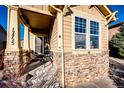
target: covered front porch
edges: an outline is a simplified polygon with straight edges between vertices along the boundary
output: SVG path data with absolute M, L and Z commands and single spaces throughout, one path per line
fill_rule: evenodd
M 24 28 L 24 40 L 22 44 L 23 44 L 22 46 L 22 50 L 24 51 L 28 51 L 32 52 L 36 54 L 39 54 L 44 55 L 48 49 L 45 49 L 49 47 L 50 49 L 50 38 L 52 37 L 50 37 L 52 30 L 52 26 L 53 28 L 54 21 L 56 17 L 56 13 L 54 13 L 54 14 L 47 10 L 48 6 L 42 6 L 42 12 L 33 11 L 33 9 L 40 9 L 33 6 L 19 6 L 20 20 L 20 21 L 24 26 L 25 30 Z M 43 9 L 45 8 L 46 10 Z
M 49 6 L 38 6 L 40 7 L 32 6 L 8 6 L 8 25 L 7 40 L 7 44 L 5 52 L 4 61 L 5 68 L 4 69 L 4 74 L 5 78 L 12 79 L 19 79 L 17 78 L 24 74 L 24 69 L 25 71 L 26 66 L 32 62 L 32 59 L 38 57 L 42 58 L 47 56 L 48 57 L 49 55 L 49 61 L 53 62 L 52 61 L 53 51 L 62 51 L 61 39 L 62 35 L 61 25 L 62 21 L 62 14 L 58 12 L 54 9 L 53 8 L 49 8 Z M 24 39 L 22 40 L 20 40 L 20 30 L 19 25 L 22 24 L 24 28 Z M 59 45 L 57 41 L 61 41 Z M 59 30 L 58 28 L 58 24 L 60 24 L 59 26 Z M 47 59 L 43 59 L 43 61 L 45 60 Z

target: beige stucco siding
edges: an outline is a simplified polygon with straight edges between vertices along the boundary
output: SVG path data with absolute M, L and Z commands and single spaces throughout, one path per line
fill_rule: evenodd
M 57 23 L 57 19 L 56 17 L 54 21 L 51 25 L 50 30 L 50 38 L 49 36 L 50 40 L 50 47 L 52 51 L 57 51 L 58 45 L 58 30 L 57 25 L 58 27 Z
M 84 16 L 87 20 L 89 25 L 89 20 L 90 20 L 92 19 L 97 21 L 100 22 L 100 26 L 101 30 L 100 33 L 101 37 L 100 35 L 101 40 L 100 38 L 101 45 L 101 49 L 103 50 L 107 50 L 107 44 L 108 46 L 107 41 L 107 31 L 106 20 L 104 16 L 100 13 L 96 7 L 89 8 L 89 5 L 82 5 L 84 6 L 79 6 L 71 7 L 71 10 L 74 12 L 70 15 L 64 16 L 63 20 L 63 24 L 64 40 L 64 47 L 65 51 L 72 51 L 73 41 L 72 41 L 74 37 L 73 36 L 73 32 L 74 26 L 73 22 L 74 16 L 78 15 L 79 16 L 83 17 Z M 89 32 L 88 28 L 87 31 Z
M 90 8 L 91 5 L 80 5 L 82 6 L 78 6 L 72 7 L 72 9 L 76 9 L 75 10 L 87 13 L 91 15 L 94 15 L 98 17 L 102 17 L 102 15 L 101 15 L 96 7 L 96 6 Z
M 72 49 L 72 18 L 69 14 L 69 16 L 65 16 L 63 19 L 63 26 L 64 40 L 64 49 L 69 51 L 70 50 Z
M 115 35 L 120 32 L 119 30 L 120 26 L 115 27 L 111 28 L 110 28 L 108 33 L 109 35 L 109 40 L 110 42 L 113 37 Z
M 45 11 L 49 11 L 49 6 L 47 5 L 25 5 L 33 8 L 35 8 L 40 9 Z
M 101 42 L 102 50 L 107 50 L 108 46 L 108 45 L 107 42 L 108 44 L 107 35 L 108 31 L 107 30 L 106 21 L 105 20 L 101 20 Z

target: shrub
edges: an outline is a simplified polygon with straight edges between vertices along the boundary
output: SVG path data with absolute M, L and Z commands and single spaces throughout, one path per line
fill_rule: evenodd
M 118 57 L 124 58 L 124 25 L 123 23 L 119 30 L 120 33 L 117 33 L 117 34 L 113 36 L 112 40 L 109 42 L 110 54 Z

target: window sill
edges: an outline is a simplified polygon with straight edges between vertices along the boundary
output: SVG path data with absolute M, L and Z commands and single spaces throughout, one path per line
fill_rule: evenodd
M 74 49 L 72 52 L 72 54 L 93 54 L 100 53 L 103 52 L 99 49 L 89 49 L 91 50 L 83 49 Z

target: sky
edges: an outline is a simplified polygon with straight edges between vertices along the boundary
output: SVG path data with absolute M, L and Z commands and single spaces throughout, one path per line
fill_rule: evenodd
M 117 21 L 111 23 L 114 24 L 124 21 L 124 5 L 109 5 L 109 6 L 113 12 L 117 10 L 118 12 L 116 15 L 117 19 L 118 17 Z
M 7 8 L 5 6 L 1 5 L 0 6 L 0 23 L 7 32 Z
M 116 14 L 117 18 L 118 18 L 116 22 L 112 22 L 111 24 L 116 24 L 116 23 L 124 21 L 124 5 L 109 5 L 109 6 L 113 12 L 117 10 L 118 10 L 118 13 Z M 1 24 L 6 31 L 7 31 L 7 7 L 2 5 L 0 5 L 0 26 Z M 23 40 L 24 34 L 24 28 L 22 24 L 20 24 L 20 34 L 21 40 Z
M 6 31 L 7 31 L 7 7 L 3 5 L 0 5 L 0 26 L 1 24 Z M 24 34 L 24 27 L 21 23 L 19 26 L 20 26 L 20 39 L 23 40 Z

